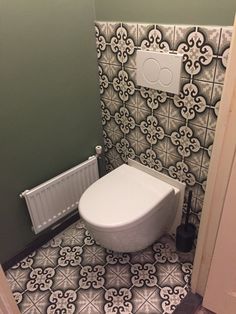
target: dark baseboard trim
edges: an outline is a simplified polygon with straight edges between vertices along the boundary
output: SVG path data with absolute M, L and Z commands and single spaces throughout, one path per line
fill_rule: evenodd
M 16 255 L 5 262 L 2 263 L 2 267 L 4 271 L 6 271 L 13 266 L 19 262 L 23 259 L 46 243 L 50 240 L 69 226 L 75 222 L 80 218 L 78 211 L 76 211 L 76 212 L 69 216 L 66 220 L 61 222 L 60 225 L 59 225 L 52 229 L 49 229 L 44 232 L 38 236 L 35 240 L 30 243 L 22 250 L 16 254 Z
M 202 302 L 202 298 L 201 296 L 197 294 L 193 294 L 192 292 L 188 292 L 186 296 L 185 297 L 176 308 L 173 314 L 194 314 L 201 304 Z

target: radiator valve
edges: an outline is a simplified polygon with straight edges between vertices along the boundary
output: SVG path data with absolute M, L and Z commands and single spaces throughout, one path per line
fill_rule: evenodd
M 102 153 L 102 146 L 97 146 L 95 147 L 96 155 L 97 157 L 101 155 Z

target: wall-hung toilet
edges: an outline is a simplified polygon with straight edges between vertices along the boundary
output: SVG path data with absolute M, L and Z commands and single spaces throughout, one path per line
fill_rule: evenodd
M 134 252 L 145 248 L 150 245 L 166 232 L 170 231 L 173 226 L 180 223 L 181 213 L 177 214 L 183 202 L 184 184 L 161 174 L 161 179 L 151 175 L 157 172 L 132 161 L 135 166 L 131 166 L 124 164 L 98 180 L 87 189 L 82 196 L 79 203 L 79 211 L 80 215 L 84 220 L 88 229 L 96 240 L 104 247 L 119 252 Z M 163 181 L 163 177 L 177 182 L 177 187 L 172 184 Z M 143 169 L 137 169 L 136 166 Z M 180 218 L 176 219 L 177 215 Z

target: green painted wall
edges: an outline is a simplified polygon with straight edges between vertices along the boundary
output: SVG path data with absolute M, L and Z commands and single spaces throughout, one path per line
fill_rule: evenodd
M 101 130 L 99 97 L 94 30 L 94 0 L 10 0 L 1 0 L 0 7 L 0 169 L 0 262 L 6 261 L 33 240 L 35 236 L 31 230 L 31 225 L 24 200 L 19 199 L 19 193 L 40 183 L 86 159 L 90 155 L 94 153 L 93 148 L 96 144 L 101 143 Z
M 194 24 L 217 25 L 233 25 L 234 15 L 236 11 L 236 0 L 230 0 L 221 1 L 211 0 L 174 0 L 170 1 L 164 0 L 121 0 L 117 1 L 105 0 L 95 0 L 96 14 L 96 19 L 102 21 L 118 21 L 159 23 L 172 24 L 176 23 L 181 24 Z

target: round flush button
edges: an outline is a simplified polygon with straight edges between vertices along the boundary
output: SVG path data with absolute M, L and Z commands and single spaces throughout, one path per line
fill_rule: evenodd
M 143 64 L 143 74 L 146 80 L 150 82 L 150 83 L 154 83 L 158 81 L 160 77 L 160 73 L 161 69 L 159 62 L 157 60 L 150 58 L 146 60 L 145 61 Z
M 160 81 L 163 85 L 167 86 L 171 84 L 172 82 L 173 76 L 171 70 L 167 68 L 163 68 L 162 70 L 161 68 L 160 77 Z

